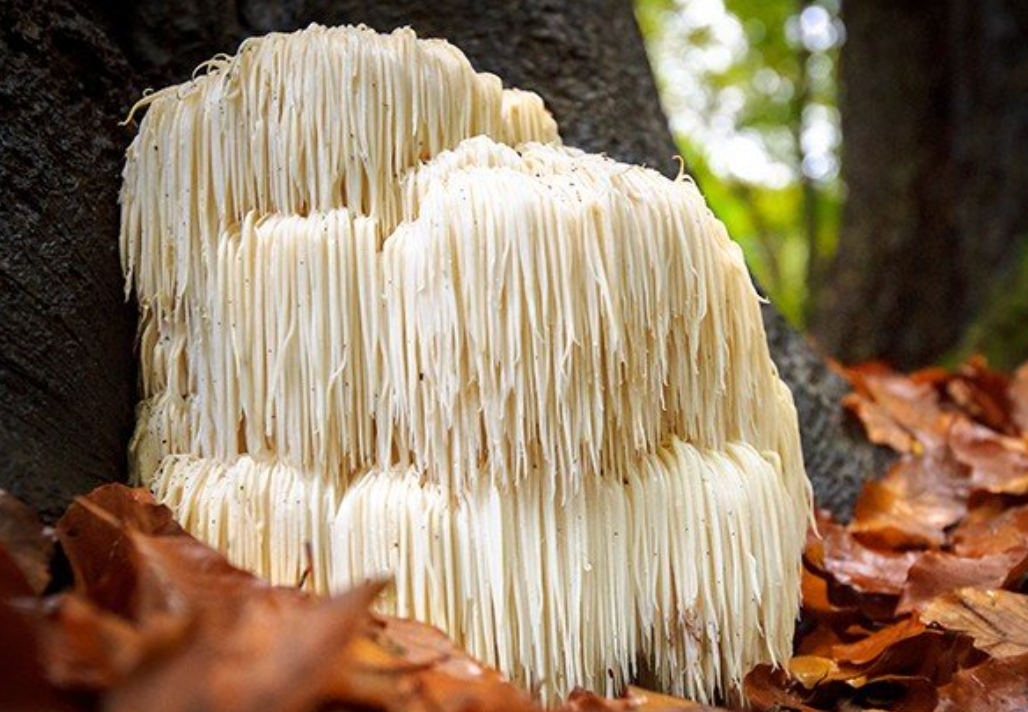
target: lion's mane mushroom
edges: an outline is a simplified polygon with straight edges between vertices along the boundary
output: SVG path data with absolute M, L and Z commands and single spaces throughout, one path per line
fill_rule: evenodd
M 365 28 L 312 28 L 246 41 L 234 57 L 216 57 L 194 81 L 153 94 L 124 168 L 122 252 L 128 282 L 139 300 L 143 401 L 130 451 L 134 474 L 174 509 L 185 526 L 239 563 L 281 583 L 296 583 L 310 565 L 309 586 L 332 591 L 386 573 L 397 581 L 381 607 L 439 625 L 473 653 L 551 698 L 579 685 L 611 693 L 643 669 L 669 690 L 704 699 L 735 693 L 751 665 L 788 657 L 799 596 L 799 557 L 810 507 L 792 399 L 769 358 L 756 295 L 740 253 L 692 183 L 561 146 L 555 124 L 537 95 L 502 88 L 497 77 L 475 73 L 460 52 L 444 42 L 417 40 L 408 29 L 381 36 Z

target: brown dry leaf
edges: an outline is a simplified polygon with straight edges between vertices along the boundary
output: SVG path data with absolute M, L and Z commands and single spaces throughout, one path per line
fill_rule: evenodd
M 790 659 L 787 664 L 788 671 L 792 677 L 807 689 L 811 689 L 828 680 L 835 679 L 840 673 L 840 668 L 836 661 L 826 657 L 810 655 L 798 655 Z
M 64 594 L 48 602 L 48 611 L 39 636 L 43 648 L 42 655 L 50 680 L 62 689 L 77 690 L 104 690 L 119 682 L 139 664 L 146 650 L 165 638 L 171 643 L 181 637 L 182 627 L 169 628 L 152 638 L 126 620 L 94 605 L 82 596 Z
M 934 623 L 948 630 L 967 634 L 973 639 L 976 648 L 996 658 L 1002 658 L 1028 654 L 1028 596 L 1001 590 L 984 590 L 972 588 L 964 588 L 940 596 L 929 604 L 921 616 L 925 621 Z
M 932 451 L 945 447 L 950 417 L 942 408 L 938 392 L 934 385 L 923 380 L 919 381 L 897 373 L 879 364 L 868 364 L 847 369 L 846 373 L 857 393 L 870 398 L 893 420 L 914 436 L 924 450 Z
M 956 458 L 972 469 L 971 483 L 973 488 L 995 493 L 1020 495 L 1028 493 L 1028 444 L 1023 439 L 1008 437 L 966 418 L 959 418 L 952 426 L 949 437 L 949 445 Z
M 1005 375 L 989 369 L 985 359 L 980 356 L 974 356 L 959 367 L 957 375 L 946 383 L 946 394 L 966 413 L 976 420 L 993 429 L 1008 434 L 1016 434 L 1016 428 L 1011 417 L 1011 404 L 1009 396 L 1010 379 Z
M 804 566 L 802 571 L 801 586 L 803 612 L 810 617 L 828 619 L 836 621 L 852 621 L 858 613 L 856 606 L 838 605 L 832 602 L 827 580 Z
M 41 594 L 50 581 L 49 567 L 54 545 L 54 534 L 52 529 L 44 526 L 36 513 L 29 507 L 9 493 L 0 488 L 0 549 L 4 549 L 23 574 L 32 591 L 37 594 Z M 0 593 L 4 589 L 0 586 Z
M 912 434 L 890 415 L 886 409 L 874 402 L 871 397 L 857 393 L 849 393 L 843 399 L 843 406 L 851 412 L 860 420 L 864 427 L 868 438 L 873 443 L 884 446 L 901 453 L 913 453 L 917 448 L 917 440 Z
M 702 705 L 694 702 L 657 693 L 634 686 L 629 686 L 623 698 L 609 699 L 581 689 L 574 690 L 563 705 L 555 709 L 554 712 L 673 712 L 677 710 L 688 710 L 688 712 L 714 712 L 721 709 Z
M 55 688 L 49 679 L 39 648 L 37 617 L 39 611 L 31 610 L 27 611 L 15 603 L 0 600 L 0 710 L 7 712 L 71 712 L 85 709 L 85 702 Z
M 671 712 L 675 710 L 687 709 L 691 712 L 704 712 L 719 709 L 679 698 L 659 693 L 636 686 L 629 685 L 623 698 L 631 704 L 630 709 L 639 712 Z
M 840 708 L 848 710 L 856 708 L 872 710 L 887 709 L 891 712 L 933 712 L 937 703 L 936 687 L 932 680 L 923 677 L 906 675 L 883 675 L 858 686 L 859 694 L 853 706 Z
M 1018 430 L 1023 433 L 1028 432 L 1028 361 L 1016 370 L 1009 386 L 1007 394 L 1011 407 L 1011 417 Z
M 445 660 L 435 659 L 413 663 L 402 657 L 393 644 L 383 640 L 381 632 L 356 639 L 350 646 L 349 673 L 336 676 L 327 692 L 331 699 L 356 708 L 433 712 L 467 712 L 471 710 L 485 710 L 536 711 L 536 707 L 525 693 L 506 682 L 495 671 L 485 668 L 485 674 L 477 677 L 464 674 L 455 675 L 446 670 Z M 442 635 L 434 630 L 433 635 Z
M 863 639 L 850 644 L 836 645 L 833 649 L 833 657 L 838 661 L 860 666 L 869 665 L 879 658 L 886 650 L 906 640 L 920 636 L 926 632 L 926 626 L 915 618 L 908 618 L 888 627 L 878 631 Z
M 906 457 L 896 464 L 882 480 L 866 482 L 857 503 L 854 518 L 849 528 L 864 543 L 881 548 L 897 549 L 923 547 L 941 547 L 946 541 L 944 530 L 962 518 L 967 513 L 968 478 L 963 468 L 951 458 L 941 455 L 927 455 L 923 457 Z
M 896 552 L 873 549 L 862 544 L 845 528 L 835 523 L 822 523 L 824 567 L 837 581 L 853 588 L 859 592 L 895 595 L 901 594 L 909 570 L 920 555 L 916 552 Z
M 800 633 L 796 650 L 797 655 L 805 655 L 821 657 L 831 657 L 833 647 L 844 642 L 833 626 L 820 621 L 816 626 Z
M 1028 548 L 1018 547 L 976 558 L 963 557 L 946 552 L 925 552 L 910 569 L 909 577 L 896 610 L 899 615 L 922 609 L 936 597 L 953 590 L 973 586 L 988 588 L 1004 588 L 1019 580 L 1028 570 Z
M 130 530 L 162 536 L 184 536 L 184 530 L 175 522 L 170 509 L 155 503 L 151 495 L 144 490 L 113 484 L 98 488 L 85 497 L 77 498 L 57 524 L 57 534 L 74 574 L 76 590 L 101 607 L 123 615 L 130 615 L 136 588 L 136 573 L 132 550 L 127 537 Z
M 991 659 L 973 668 L 958 672 L 950 683 L 939 689 L 939 698 L 938 712 L 1024 712 L 1028 707 L 1028 655 L 998 659 Z
M 210 619 L 232 618 L 237 615 L 238 607 L 250 599 L 264 595 L 276 595 L 283 599 L 302 600 L 306 595 L 295 589 L 277 588 L 248 572 L 235 568 L 218 552 L 190 536 L 157 536 L 130 530 L 126 537 L 126 545 L 131 554 L 131 563 L 137 581 L 131 608 L 133 615 L 140 620 L 154 616 L 204 613 Z
M 108 694 L 106 707 L 108 712 L 217 710 L 221 712 L 304 712 L 330 699 L 338 677 L 352 674 L 353 667 L 348 661 L 350 642 L 364 631 L 368 623 L 368 608 L 381 587 L 375 585 L 358 588 L 339 597 L 298 606 L 296 598 L 257 594 L 238 603 L 240 609 L 230 622 L 215 626 L 198 625 L 194 635 L 183 644 L 156 656 Z
M 960 556 L 977 557 L 1018 547 L 1028 547 L 1028 505 L 1005 509 L 1004 502 L 990 502 L 972 510 L 969 514 L 951 534 L 950 539 L 954 553 Z
M 784 670 L 774 668 L 763 663 L 750 671 L 744 679 L 744 694 L 751 707 L 758 712 L 817 712 L 817 709 L 806 704 L 809 695 L 806 691 L 794 684 L 789 676 Z
M 22 569 L 4 547 L 0 545 L 0 602 L 13 598 L 33 595 L 34 591 Z

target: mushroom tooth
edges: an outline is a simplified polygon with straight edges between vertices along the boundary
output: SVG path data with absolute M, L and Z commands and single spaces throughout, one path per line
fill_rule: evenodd
M 504 128 L 501 139 L 504 143 L 514 146 L 530 142 L 536 142 L 558 144 L 560 140 L 557 124 L 539 96 L 533 92 L 517 89 L 505 89 L 502 94 L 501 113 Z
M 736 438 L 779 453 L 790 489 L 798 500 L 808 498 L 792 402 L 770 359 L 761 322 L 758 297 L 738 251 L 690 181 L 670 181 L 655 172 L 557 146 L 529 144 L 514 150 L 479 136 L 414 171 L 406 178 L 406 220 L 385 240 L 382 255 L 385 301 L 384 360 L 387 370 L 381 404 L 390 411 L 377 420 L 391 422 L 419 468 L 459 491 L 469 479 L 486 476 L 503 486 L 542 470 L 559 498 L 574 492 L 583 478 L 651 451 L 670 434 L 711 449 Z
M 397 581 L 382 607 L 440 625 L 466 648 L 552 699 L 578 685 L 613 693 L 629 678 L 647 674 L 666 690 L 704 700 L 736 695 L 750 665 L 787 658 L 799 599 L 799 558 L 812 500 L 802 461 L 795 407 L 769 356 L 756 293 L 740 253 L 693 183 L 561 146 L 556 124 L 537 95 L 502 88 L 498 77 L 474 72 L 464 55 L 445 42 L 417 40 L 408 29 L 381 36 L 366 28 L 311 28 L 245 41 L 236 56 L 214 58 L 194 81 L 153 94 L 123 170 L 121 252 L 125 275 L 140 304 L 141 401 L 130 449 L 133 479 L 152 488 L 191 532 L 224 551 L 232 561 L 277 583 L 327 591 L 387 572 Z
M 291 34 L 274 33 L 244 41 L 236 55 L 206 62 L 192 81 L 151 94 L 136 105 L 147 110 L 128 152 L 123 176 L 121 250 L 123 267 L 139 299 L 146 303 L 170 296 L 172 304 L 154 304 L 158 308 L 178 308 L 190 288 L 204 294 L 210 267 L 207 256 L 214 253 L 220 232 L 250 212 L 300 214 L 343 207 L 378 218 L 387 231 L 398 219 L 398 178 L 410 167 L 477 134 L 541 141 L 557 140 L 556 125 L 539 100 L 529 93 L 504 93 L 498 77 L 474 71 L 464 54 L 444 41 L 420 41 L 408 27 L 383 35 L 364 27 L 311 27 Z
M 746 444 L 730 442 L 723 451 L 703 450 L 676 439 L 622 474 L 608 473 L 585 483 L 577 496 L 562 504 L 549 494 L 542 479 L 528 479 L 504 491 L 484 481 L 456 497 L 409 468 L 373 469 L 344 490 L 323 477 L 286 465 L 242 457 L 230 464 L 188 456 L 168 456 L 154 480 L 154 492 L 193 534 L 223 551 L 232 562 L 282 585 L 295 585 L 309 568 L 308 585 L 316 591 L 339 590 L 386 575 L 395 582 L 378 604 L 381 611 L 437 625 L 470 652 L 533 690 L 538 685 L 547 701 L 557 700 L 578 685 L 616 695 L 642 668 L 665 690 L 702 701 L 738 694 L 744 674 L 758 663 L 788 660 L 799 595 L 800 554 L 807 514 L 783 485 L 777 456 L 766 457 Z
M 163 459 L 149 486 L 156 499 L 172 509 L 178 521 L 193 535 L 220 551 L 236 566 L 254 572 L 276 585 L 295 586 L 302 584 L 306 589 L 324 593 L 329 590 L 331 578 L 331 559 L 330 524 L 335 517 L 344 488 L 337 479 L 275 461 L 260 461 L 245 455 L 228 462 L 189 455 L 169 455 Z
M 249 215 L 219 239 L 210 294 L 186 301 L 207 316 L 183 321 L 148 310 L 143 333 L 154 384 L 175 380 L 174 390 L 194 393 L 193 450 L 165 449 L 227 460 L 240 454 L 280 458 L 298 467 L 357 471 L 400 454 L 458 491 L 466 479 L 486 476 L 504 485 L 543 470 L 556 497 L 574 492 L 582 478 L 652 450 L 670 434 L 711 449 L 735 438 L 778 453 L 795 498 L 809 498 L 792 403 L 768 356 L 755 291 L 738 253 L 691 183 L 670 181 L 653 172 L 565 148 L 533 144 L 514 149 L 478 136 L 409 173 L 404 180 L 406 220 L 381 245 L 376 222 L 342 209 L 305 216 Z

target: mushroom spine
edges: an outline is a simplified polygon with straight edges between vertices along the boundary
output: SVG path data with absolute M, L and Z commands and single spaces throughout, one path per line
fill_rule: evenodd
M 458 49 L 399 30 L 383 36 L 364 27 L 311 28 L 247 40 L 233 57 L 216 57 L 190 82 L 150 95 L 123 173 L 121 250 L 127 285 L 140 302 L 141 401 L 130 454 L 133 475 L 170 505 L 185 526 L 241 564 L 279 583 L 295 584 L 309 567 L 308 586 L 326 592 L 386 573 L 397 581 L 382 608 L 438 625 L 475 654 L 552 699 L 579 684 L 612 694 L 643 667 L 671 691 L 704 700 L 736 693 L 749 666 L 788 657 L 799 596 L 800 553 L 811 506 L 792 398 L 770 359 L 755 292 L 742 257 L 692 182 L 565 147 L 541 98 L 474 71 Z

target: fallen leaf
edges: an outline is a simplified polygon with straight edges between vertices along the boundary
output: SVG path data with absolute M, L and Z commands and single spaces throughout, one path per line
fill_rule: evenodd
M 114 484 L 98 488 L 85 497 L 77 498 L 57 524 L 58 537 L 71 566 L 77 591 L 102 607 L 119 614 L 130 616 L 136 590 L 136 572 L 127 532 L 134 531 L 164 536 L 180 536 L 185 534 L 168 508 L 157 504 L 147 491 Z
M 916 618 L 907 618 L 896 624 L 875 632 L 866 638 L 850 644 L 836 645 L 833 649 L 833 656 L 836 660 L 860 666 L 865 666 L 872 663 L 877 659 L 888 649 L 902 641 L 922 635 L 926 630 L 926 626 Z
M 623 697 L 613 699 L 607 698 L 579 688 L 572 691 L 563 705 L 557 708 L 554 712 L 671 712 L 678 710 L 687 710 L 691 712 L 699 712 L 714 711 L 721 708 L 708 707 L 686 700 L 657 693 L 630 685 Z
M 127 676 L 141 661 L 147 646 L 143 633 L 126 620 L 94 605 L 84 598 L 73 595 L 62 595 L 50 601 L 40 637 L 49 678 L 62 689 L 99 691 L 109 688 Z
M 878 364 L 871 364 L 847 369 L 847 374 L 857 393 L 871 399 L 885 414 L 913 436 L 924 450 L 937 450 L 945 447 L 950 418 L 941 405 L 937 389 L 930 383 L 911 379 Z
M 751 707 L 759 712 L 818 712 L 806 703 L 809 694 L 801 687 L 797 691 L 797 687 L 792 681 L 787 672 L 762 663 L 747 674 L 744 680 L 744 694 Z
M 964 557 L 946 552 L 925 552 L 910 569 L 908 580 L 896 610 L 899 615 L 922 609 L 933 599 L 952 590 L 972 586 L 987 588 L 1004 588 L 1019 580 L 1028 570 L 1028 548 L 1018 547 L 976 558 Z
M 35 612 L 27 612 L 8 601 L 0 600 L 0 693 L 0 710 L 7 712 L 71 712 L 87 709 L 82 701 L 54 686 L 50 680 L 39 649 L 38 628 L 34 620 Z
M 1024 712 L 1028 707 L 1028 655 L 997 659 L 990 659 L 976 667 L 958 672 L 950 683 L 939 689 L 938 712 Z
M 386 650 L 401 659 L 407 664 L 420 667 L 429 666 L 452 677 L 473 680 L 489 679 L 493 681 L 501 680 L 502 676 L 494 670 L 483 665 L 455 645 L 450 638 L 436 628 L 414 620 L 375 616 L 375 640 Z
M 950 538 L 954 553 L 960 556 L 977 557 L 1019 547 L 1028 547 L 1028 505 L 1006 509 L 1004 504 L 993 502 L 974 509 L 968 515 L 952 532 Z
M 825 657 L 809 655 L 800 655 L 792 657 L 788 662 L 787 667 L 791 676 L 807 689 L 812 689 L 840 672 L 840 668 L 834 660 Z
M 859 592 L 898 595 L 902 592 L 910 568 L 920 555 L 916 552 L 896 552 L 873 549 L 860 543 L 851 532 L 836 524 L 823 525 L 824 568 L 841 583 L 852 587 Z
M 858 614 L 856 606 L 837 605 L 831 601 L 828 580 L 812 572 L 805 566 L 802 571 L 801 584 L 802 602 L 803 610 L 808 616 L 836 620 L 851 620 Z
M 54 545 L 53 529 L 44 526 L 36 513 L 29 507 L 9 493 L 0 488 L 0 548 L 5 549 L 12 560 L 20 570 L 33 592 L 40 595 L 50 581 L 49 565 Z
M 352 674 L 352 666 L 347 663 L 349 643 L 364 631 L 368 623 L 368 608 L 380 587 L 376 585 L 362 587 L 336 598 L 296 605 L 296 599 L 273 596 L 252 596 L 243 603 L 231 626 L 201 627 L 185 645 L 164 652 L 108 694 L 106 708 L 110 712 L 130 712 L 159 709 L 163 712 L 214 710 L 221 712 L 299 712 L 313 709 L 330 699 L 335 677 Z
M 674 710 L 688 709 L 692 712 L 703 712 L 718 709 L 713 707 L 698 704 L 694 702 L 659 693 L 630 684 L 623 698 L 632 705 L 630 709 L 640 712 L 670 712 Z
M 0 602 L 13 598 L 33 595 L 34 591 L 22 569 L 4 547 L 0 545 Z
M 858 499 L 850 530 L 863 542 L 879 548 L 895 549 L 921 547 L 940 547 L 946 542 L 945 529 L 957 522 L 967 513 L 968 477 L 964 469 L 952 459 L 943 455 L 934 454 L 921 457 L 905 457 L 896 464 L 882 480 L 866 482 Z
M 966 418 L 959 418 L 951 427 L 949 437 L 949 445 L 956 458 L 971 468 L 971 484 L 973 488 L 995 493 L 1020 495 L 1028 493 L 1028 443 L 1021 439 L 1006 436 Z
M 933 600 L 922 613 L 923 619 L 948 630 L 966 634 L 973 639 L 975 647 L 995 658 L 1002 658 L 1028 654 L 1028 596 L 1001 590 L 984 590 L 973 588 L 964 588 L 943 595 Z
M 797 655 L 808 655 L 822 657 L 830 657 L 834 646 L 845 642 L 830 624 L 820 622 L 813 627 L 803 630 L 799 633 L 796 649 Z
M 937 703 L 936 686 L 932 680 L 924 677 L 907 675 L 882 675 L 866 682 L 858 687 L 859 693 L 854 700 L 856 709 L 887 709 L 891 712 L 933 712 Z M 849 685 L 854 686 L 852 680 Z
M 982 356 L 974 356 L 958 368 L 957 374 L 946 383 L 946 391 L 949 397 L 967 414 L 990 428 L 1008 434 L 1013 434 L 1017 431 L 1011 416 L 1011 404 L 1009 396 L 1010 379 L 1005 375 L 990 369 Z
M 893 418 L 885 408 L 874 402 L 873 398 L 857 393 L 850 393 L 843 398 L 843 406 L 851 412 L 863 425 L 868 438 L 871 442 L 891 449 L 901 453 L 914 453 L 918 445 L 914 435 Z
M 1011 418 L 1021 433 L 1028 432 L 1028 361 L 1016 370 L 1009 386 L 1007 393 L 1011 408 Z
M 250 599 L 273 592 L 283 599 L 302 600 L 306 595 L 295 589 L 277 588 L 252 574 L 232 566 L 222 554 L 189 536 L 157 536 L 129 530 L 125 540 L 136 582 L 131 608 L 133 618 L 142 619 L 157 615 L 193 615 L 203 612 L 210 620 L 237 617 L 240 606 Z

